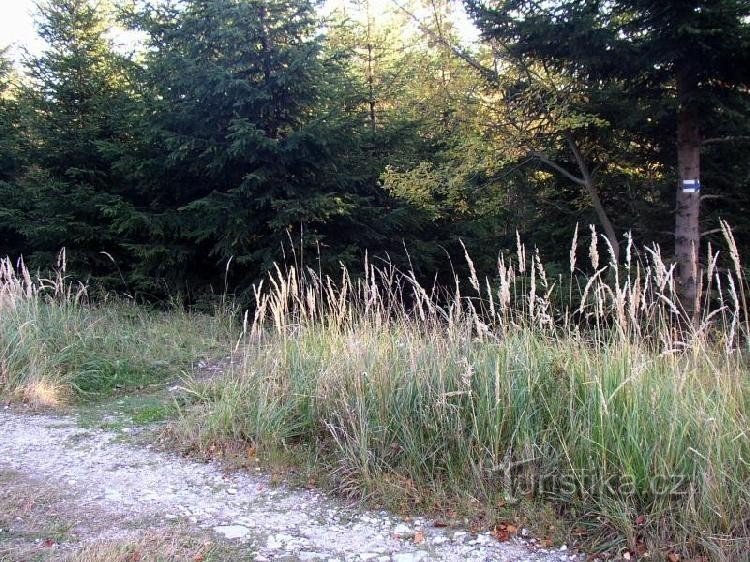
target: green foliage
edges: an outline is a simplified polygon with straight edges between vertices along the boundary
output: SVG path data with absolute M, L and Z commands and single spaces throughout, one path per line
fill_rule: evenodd
M 541 9 L 521 0 L 467 4 L 488 41 L 478 47 L 463 47 L 450 2 L 411 2 L 382 14 L 366 0 L 351 1 L 322 23 L 313 2 L 242 0 L 185 0 L 115 9 L 89 0 L 49 0 L 39 7 L 38 30 L 48 47 L 39 56 L 26 56 L 24 76 L 0 58 L 0 252 L 46 268 L 65 245 L 74 272 L 141 299 L 157 300 L 177 291 L 192 301 L 225 290 L 243 292 L 276 261 L 300 262 L 330 274 L 342 263 L 356 270 L 365 252 L 413 267 L 420 276 L 448 282 L 463 239 L 482 271 L 494 270 L 497 246 L 512 247 L 517 232 L 563 264 L 568 250 L 556 242 L 580 223 L 597 223 L 606 214 L 619 238 L 626 232 L 671 246 L 664 218 L 672 212 L 675 168 L 675 67 L 688 61 L 701 84 L 696 97 L 708 143 L 704 146 L 705 229 L 713 240 L 718 217 L 737 225 L 739 247 L 745 250 L 749 183 L 747 65 L 741 64 L 747 45 L 746 5 L 732 0 L 683 3 L 548 1 Z M 114 20 L 144 32 L 148 48 L 129 58 L 116 53 L 107 34 Z M 575 153 L 580 154 L 602 205 L 575 180 L 583 173 Z M 429 15 L 417 24 L 408 13 Z
M 19 126 L 24 129 L 25 165 L 12 184 L 6 183 L 2 190 L 5 225 L 14 235 L 18 246 L 3 248 L 11 255 L 25 254 L 26 259 L 37 266 L 48 267 L 61 247 L 70 247 L 72 264 L 83 274 L 111 275 L 113 268 L 102 251 L 121 259 L 120 244 L 108 215 L 125 188 L 123 177 L 115 171 L 109 147 L 127 142 L 128 93 L 125 61 L 114 53 L 107 37 L 108 21 L 100 6 L 86 0 L 51 0 L 39 6 L 38 32 L 47 45 L 43 54 L 24 60 L 28 76 L 17 95 L 23 107 Z
M 367 166 L 360 120 L 346 113 L 336 98 L 349 83 L 341 78 L 336 56 L 324 55 L 321 35 L 316 33 L 316 17 L 311 2 L 189 1 L 181 10 L 169 5 L 135 16 L 140 26 L 149 33 L 152 49 L 146 60 L 146 80 L 150 88 L 145 139 L 155 148 L 135 175 L 148 206 L 132 206 L 119 224 L 124 233 L 141 239 L 134 246 L 146 263 L 162 267 L 145 275 L 168 274 L 199 285 L 216 279 L 217 264 L 233 259 L 232 283 L 243 285 L 283 257 L 283 246 L 289 246 L 290 236 L 301 239 L 297 252 L 314 256 L 322 246 L 321 258 L 332 262 L 358 260 L 362 246 L 377 245 L 385 233 L 377 230 L 384 200 Z
M 691 1 L 555 1 L 541 5 L 523 0 L 488 2 L 470 0 L 466 2 L 485 38 L 503 46 L 503 60 L 512 71 L 498 77 L 503 88 L 506 107 L 522 117 L 521 140 L 531 154 L 541 153 L 560 166 L 556 170 L 536 159 L 538 167 L 557 174 L 553 189 L 545 188 L 541 196 L 573 210 L 590 205 L 582 189 L 561 191 L 568 182 L 561 168 L 579 176 L 579 166 L 568 146 L 575 142 L 587 165 L 619 235 L 632 230 L 644 239 L 668 240 L 663 220 L 674 208 L 674 188 L 677 175 L 676 115 L 678 110 L 677 81 L 687 76 L 697 85 L 688 102 L 696 106 L 703 138 L 732 137 L 741 144 L 750 126 L 747 65 L 743 62 L 750 44 L 749 8 L 746 2 L 733 0 Z M 718 151 L 706 149 L 709 158 L 702 181 L 714 199 L 731 198 L 745 207 L 745 196 L 728 187 L 717 170 L 733 165 L 733 185 L 743 185 L 748 173 L 746 166 L 741 171 Z M 716 214 L 710 213 L 704 218 L 705 230 L 716 229 Z M 732 206 L 724 206 L 724 219 L 732 212 Z M 738 215 L 731 220 L 744 223 L 744 218 Z

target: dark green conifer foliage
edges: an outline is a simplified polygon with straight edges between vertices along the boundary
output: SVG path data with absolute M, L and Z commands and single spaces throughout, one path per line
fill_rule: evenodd
M 677 187 L 679 180 L 701 176 L 701 151 L 717 139 L 739 141 L 748 135 L 750 99 L 750 4 L 745 0 L 559 0 L 539 3 L 526 0 L 466 1 L 485 37 L 501 44 L 513 60 L 529 64 L 537 61 L 581 85 L 580 103 L 588 114 L 601 118 L 604 128 L 594 123 L 594 128 L 628 132 L 626 149 L 646 154 L 650 163 L 665 166 L 664 182 L 671 186 L 669 199 L 663 207 L 665 215 L 675 208 L 675 248 L 683 304 L 688 311 L 693 310 L 696 285 L 696 252 L 700 246 L 701 225 L 699 221 L 701 194 L 690 194 Z M 706 174 L 701 178 L 708 194 L 714 195 L 721 182 Z
M 162 245 L 152 245 L 146 239 L 139 249 L 146 263 L 156 268 L 163 259 L 169 260 L 172 271 L 181 271 L 199 285 L 221 277 L 225 261 L 233 256 L 234 282 L 242 283 L 255 278 L 282 256 L 281 247 L 291 239 L 315 266 L 318 245 L 324 259 L 351 261 L 372 239 L 380 237 L 371 214 L 378 214 L 373 182 L 357 163 L 362 148 L 359 122 L 346 113 L 343 101 L 338 98 L 342 85 L 334 57 L 326 57 L 312 2 L 277 0 L 193 0 L 154 8 L 138 17 L 139 25 L 149 33 L 152 50 L 146 61 L 146 79 L 152 89 L 149 143 L 154 148 L 151 162 L 141 167 L 139 184 L 148 192 L 149 208 L 135 211 L 123 224 L 146 225 Z
M 0 49 L 0 182 L 6 182 L 12 180 L 17 173 L 19 152 L 18 141 L 18 118 L 17 103 L 14 97 L 12 78 L 13 74 L 12 63 L 8 56 L 8 49 Z
M 64 246 L 79 272 L 107 275 L 114 269 L 106 252 L 117 260 L 122 257 L 119 238 L 113 229 L 110 216 L 125 188 L 121 176 L 114 171 L 111 149 L 127 139 L 127 95 L 124 61 L 115 54 L 107 37 L 108 23 L 100 5 L 88 0 L 48 0 L 39 5 L 37 29 L 47 46 L 41 55 L 26 58 L 25 67 L 30 79 L 22 86 L 18 95 L 23 106 L 21 126 L 26 136 L 26 166 L 13 187 L 3 194 L 8 220 L 7 226 L 22 238 L 27 259 L 45 267 L 53 263 L 55 254 Z
M 19 106 L 16 96 L 14 81 L 13 65 L 7 49 L 0 50 L 0 192 L 7 192 L 12 190 L 22 164 L 21 160 L 22 154 L 20 143 L 21 138 L 19 117 L 20 118 Z M 3 205 L 0 208 L 0 255 L 12 255 L 18 253 L 21 249 L 22 240 L 14 229 L 8 227 L 8 222 L 13 220 L 12 210 Z

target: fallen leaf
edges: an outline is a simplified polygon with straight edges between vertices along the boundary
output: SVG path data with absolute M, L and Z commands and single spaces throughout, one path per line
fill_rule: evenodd
M 644 515 L 640 515 L 636 517 L 635 522 L 636 525 L 641 525 L 645 524 L 646 520 L 646 518 Z
M 517 533 L 518 527 L 512 524 L 504 522 L 501 522 L 496 525 L 493 530 L 492 533 L 498 541 L 504 542 L 510 540 L 511 536 Z
M 425 542 L 425 536 L 423 532 L 421 531 L 417 531 L 414 536 L 414 540 L 413 538 L 415 544 L 421 544 Z
M 43 541 L 43 546 L 49 548 L 54 547 L 56 543 L 55 542 L 53 539 L 49 538 L 48 538 Z
M 680 555 L 676 553 L 673 552 L 668 554 L 668 558 L 669 562 L 679 562 L 680 558 Z
M 510 535 L 507 531 L 507 530 L 496 528 L 493 531 L 493 535 L 498 541 L 502 542 L 506 542 L 510 540 Z
M 445 521 L 441 520 L 436 520 L 433 522 L 433 526 L 437 528 L 441 528 L 448 527 L 448 525 Z

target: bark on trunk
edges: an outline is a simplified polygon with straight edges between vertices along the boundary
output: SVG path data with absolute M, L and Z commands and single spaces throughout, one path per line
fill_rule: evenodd
M 619 263 L 620 253 L 620 247 L 617 235 L 615 229 L 604 208 L 595 185 L 592 178 L 588 178 L 584 186 L 591 199 L 597 217 L 612 248 L 613 254 L 613 259 L 615 263 Z
M 677 121 L 678 169 L 678 186 L 676 200 L 675 241 L 675 257 L 677 265 L 677 290 L 681 305 L 691 320 L 695 322 L 699 312 L 698 291 L 699 269 L 700 233 L 699 223 L 700 217 L 700 184 L 691 182 L 700 182 L 700 159 L 701 137 L 698 114 L 695 107 L 694 98 L 696 87 L 695 82 L 682 72 L 678 79 L 678 97 L 679 105 Z
M 581 173 L 582 183 L 591 200 L 594 209 L 598 219 L 612 248 L 614 262 L 619 264 L 620 251 L 620 247 L 616 231 L 603 205 L 597 188 L 595 184 L 594 176 L 591 172 L 577 144 L 571 135 L 567 135 L 567 140 Z

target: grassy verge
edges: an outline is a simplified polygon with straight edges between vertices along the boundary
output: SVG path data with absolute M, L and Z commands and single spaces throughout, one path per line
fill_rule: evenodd
M 438 511 L 447 521 L 467 520 L 476 527 L 498 528 L 501 538 L 524 524 L 545 539 L 572 539 L 587 549 L 673 559 L 703 556 L 718 560 L 740 560 L 750 551 L 750 371 L 744 274 L 727 230 L 729 260 L 723 264 L 713 253 L 702 281 L 701 315 L 688 319 L 675 298 L 672 272 L 655 248 L 642 252 L 643 262 L 629 245 L 624 263 L 603 265 L 593 243 L 586 274 L 577 266 L 574 240 L 569 279 L 549 279 L 539 258 L 519 246 L 515 262 L 500 261 L 496 278 L 479 281 L 468 259 L 469 280 L 447 293 L 420 287 L 413 274 L 366 266 L 367 276 L 353 281 L 345 271 L 339 283 L 307 272 L 277 270 L 255 291 L 256 303 L 245 319 L 239 350 L 224 376 L 188 383 L 192 406 L 183 408 L 169 431 L 180 447 L 210 453 L 234 448 L 245 456 L 302 466 L 303 479 L 327 484 L 339 492 L 402 510 Z M 157 314 L 120 302 L 94 306 L 83 304 L 59 283 L 35 285 L 4 264 L 0 327 L 0 390 L 30 399 L 44 395 L 47 386 L 79 398 L 133 388 L 174 375 L 185 364 L 219 345 L 226 353 L 233 338 L 227 319 L 174 312 Z M 131 417 L 164 418 L 162 405 L 135 405 Z
M 224 379 L 194 389 L 204 404 L 188 413 L 176 426 L 180 441 L 206 449 L 222 442 L 249 441 L 264 455 L 290 454 L 311 459 L 315 477 L 328 473 L 334 486 L 347 494 L 370 498 L 397 508 L 417 508 L 484 517 L 486 525 L 527 513 L 538 533 L 546 536 L 552 517 L 534 521 L 539 502 L 548 504 L 591 548 L 659 551 L 665 545 L 685 555 L 699 551 L 734 560 L 750 546 L 750 435 L 750 388 L 747 363 L 739 356 L 725 357 L 705 354 L 659 355 L 635 345 L 616 342 L 596 349 L 577 339 L 548 339 L 524 332 L 494 343 L 420 333 L 411 327 L 358 325 L 342 330 L 321 326 L 302 329 L 292 338 L 271 339 L 248 350 L 245 365 Z
M 62 273 L 54 281 L 32 280 L 27 271 L 21 267 L 17 273 L 7 259 L 0 266 L 0 396 L 42 406 L 53 406 L 75 401 L 101 398 L 124 392 L 140 390 L 176 377 L 199 358 L 225 354 L 230 341 L 231 321 L 227 316 L 188 313 L 177 309 L 168 312 L 149 310 L 121 299 L 110 299 L 95 304 L 89 303 L 84 288 L 67 285 Z
M 672 559 L 706 556 L 718 560 L 742 560 L 750 550 L 750 369 L 739 287 L 744 286 L 740 268 L 709 270 L 703 285 L 733 289 L 704 296 L 704 314 L 693 323 L 685 318 L 674 298 L 671 272 L 653 251 L 651 261 L 615 266 L 587 278 L 573 304 L 562 305 L 537 256 L 528 263 L 521 248 L 516 267 L 502 265 L 495 283 L 469 279 L 470 294 L 435 295 L 420 287 L 410 274 L 370 269 L 367 278 L 352 282 L 346 274 L 338 284 L 293 270 L 269 278 L 270 291 L 258 290 L 254 322 L 247 324 L 244 355 L 223 379 L 192 385 L 199 404 L 186 412 L 172 430 L 181 445 L 212 452 L 229 443 L 251 443 L 254 454 L 307 466 L 306 479 L 323 480 L 340 492 L 397 508 L 442 512 L 447 519 L 467 517 L 477 526 L 499 526 L 501 536 L 523 524 L 546 538 L 572 537 L 586 549 Z

